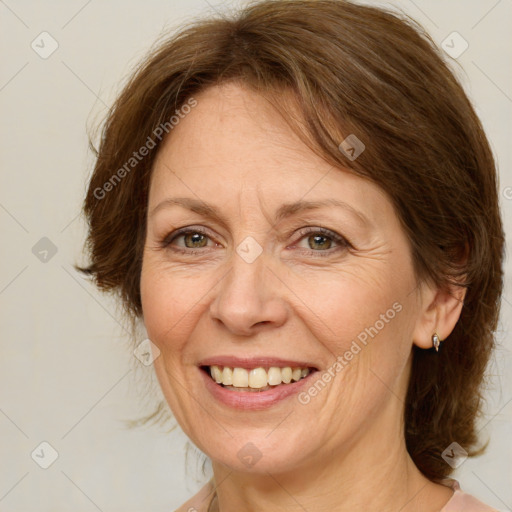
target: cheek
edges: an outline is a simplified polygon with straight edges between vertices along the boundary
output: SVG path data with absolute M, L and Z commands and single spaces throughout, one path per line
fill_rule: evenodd
M 373 272 L 367 268 L 362 272 L 357 272 L 353 269 L 341 269 L 337 272 L 307 274 L 294 278 L 290 285 L 299 300 L 297 304 L 302 311 L 301 315 L 316 338 L 329 344 L 331 351 L 337 355 L 341 354 L 350 347 L 352 341 L 359 339 L 363 344 L 365 340 L 372 340 L 378 333 L 380 337 L 394 337 L 406 316 L 403 311 L 410 311 L 408 294 L 413 286 L 412 272 L 403 271 L 399 276 L 390 269 L 379 267 Z
M 301 316 L 314 337 L 325 347 L 327 371 L 336 376 L 328 381 L 331 392 L 321 393 L 316 399 L 314 390 L 305 390 L 309 395 L 303 398 L 315 402 L 315 410 L 330 411 L 330 424 L 349 430 L 377 413 L 387 402 L 390 396 L 401 396 L 405 369 L 410 355 L 412 334 L 416 311 L 414 288 L 414 273 L 405 264 L 400 272 L 396 272 L 393 265 L 380 265 L 375 267 L 367 266 L 364 272 L 351 271 L 304 277 L 295 283 L 297 296 L 306 298 L 307 307 L 303 308 Z
M 155 264 L 149 259 L 143 265 L 141 276 L 141 298 L 144 322 L 150 339 L 163 351 L 171 345 L 175 348 L 185 343 L 188 335 L 197 321 L 196 317 L 201 308 L 201 300 L 207 292 L 208 286 L 204 279 L 190 275 L 185 278 L 174 272 Z

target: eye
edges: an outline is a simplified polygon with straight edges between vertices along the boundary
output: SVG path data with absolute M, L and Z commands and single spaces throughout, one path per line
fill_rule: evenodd
M 296 245 L 302 249 L 306 249 L 310 252 L 331 254 L 340 250 L 345 249 L 351 245 L 345 238 L 330 230 L 323 228 L 315 228 L 313 229 L 307 229 L 299 231 L 302 236 Z
M 187 232 L 186 234 L 182 235 L 184 242 L 185 247 L 190 248 L 194 248 L 203 247 L 207 245 L 207 236 L 201 233 L 195 232 Z
M 212 246 L 208 242 L 211 240 L 208 234 L 201 228 L 187 227 L 174 232 L 167 236 L 162 242 L 163 247 L 171 248 L 173 250 L 184 253 L 188 253 L 195 252 L 194 249 L 200 249 Z
M 298 231 L 301 236 L 294 246 L 299 249 L 308 252 L 317 256 L 329 256 L 338 251 L 346 249 L 351 246 L 350 242 L 342 236 L 332 231 L 325 228 L 318 227 L 316 228 L 305 228 Z M 203 252 L 197 249 L 206 249 L 213 246 L 219 246 L 209 235 L 203 228 L 188 226 L 178 230 L 169 234 L 161 243 L 163 248 L 168 248 L 176 252 L 187 254 L 199 254 Z

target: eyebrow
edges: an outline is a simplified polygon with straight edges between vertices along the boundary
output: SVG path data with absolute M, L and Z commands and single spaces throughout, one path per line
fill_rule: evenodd
M 361 222 L 366 225 L 371 225 L 370 221 L 364 214 L 347 203 L 343 201 L 332 198 L 319 201 L 307 201 L 301 200 L 291 203 L 286 203 L 280 206 L 275 215 L 275 222 L 278 223 L 286 218 L 296 214 L 311 210 L 316 210 L 328 206 L 341 208 L 350 212 Z M 191 198 L 181 197 L 175 198 L 168 198 L 159 203 L 149 214 L 149 218 L 153 216 L 160 210 L 174 206 L 180 206 L 189 210 L 202 216 L 209 217 L 224 225 L 228 224 L 227 219 L 216 210 L 218 209 L 202 200 Z

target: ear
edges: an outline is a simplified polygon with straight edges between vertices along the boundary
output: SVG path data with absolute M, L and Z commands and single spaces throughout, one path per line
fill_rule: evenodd
M 464 303 L 464 299 L 466 292 L 466 288 L 455 285 L 448 285 L 443 288 L 438 288 L 434 286 L 430 286 L 424 283 L 419 294 L 420 300 L 420 310 L 414 331 L 413 340 L 414 344 L 423 349 L 429 349 L 433 347 L 432 338 L 433 334 L 437 333 L 441 341 L 445 340 L 452 332 L 460 316 Z

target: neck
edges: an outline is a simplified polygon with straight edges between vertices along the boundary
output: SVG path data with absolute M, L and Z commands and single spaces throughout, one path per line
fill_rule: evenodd
M 351 446 L 327 457 L 312 458 L 292 471 L 255 473 L 237 472 L 217 462 L 212 463 L 217 497 L 212 504 L 212 511 L 233 512 L 240 510 L 251 512 L 270 510 L 277 512 L 295 512 L 307 510 L 313 512 L 352 512 L 359 509 L 368 512 L 439 512 L 453 494 L 449 488 L 429 481 L 417 469 L 406 450 L 402 432 L 398 432 L 394 439 L 377 432 L 368 432 Z

